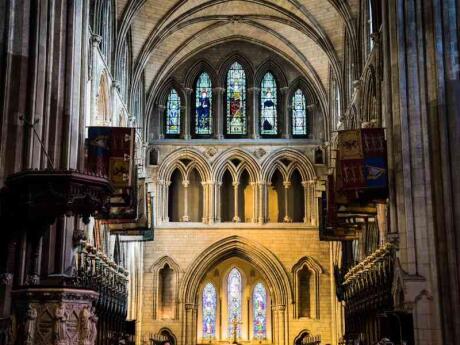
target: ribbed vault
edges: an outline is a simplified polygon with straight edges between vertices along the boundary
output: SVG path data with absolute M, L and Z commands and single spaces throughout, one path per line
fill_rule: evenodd
M 117 4 L 118 32 L 116 59 L 122 43 L 128 34 L 132 35 L 132 55 L 133 60 L 132 93 L 145 77 L 145 88 L 147 92 L 147 109 L 149 110 L 162 83 L 170 77 L 175 67 L 188 58 L 212 46 L 227 41 L 237 39 L 248 41 L 265 47 L 282 56 L 299 69 L 316 93 L 324 112 L 328 106 L 328 89 L 331 77 L 336 77 L 339 89 L 342 90 L 340 72 L 344 54 L 344 39 L 346 31 L 352 47 L 356 47 L 356 29 L 352 17 L 353 10 L 350 6 L 357 6 L 356 1 L 333 0 L 165 0 L 116 0 Z

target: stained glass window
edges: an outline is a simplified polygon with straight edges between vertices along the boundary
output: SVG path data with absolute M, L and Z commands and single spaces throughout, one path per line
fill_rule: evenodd
M 228 320 L 229 338 L 233 337 L 234 328 L 236 324 L 237 337 L 240 338 L 241 336 L 241 327 L 240 327 L 242 311 L 242 279 L 241 274 L 237 268 L 233 268 L 230 272 L 228 278 Z
M 261 123 L 260 123 L 262 135 L 274 135 L 278 134 L 277 104 L 277 84 L 275 79 L 272 73 L 267 72 L 264 77 L 261 84 Z
M 212 85 L 210 77 L 205 71 L 199 77 L 196 82 L 195 95 L 195 134 L 200 135 L 208 135 L 212 134 Z
M 246 75 L 242 66 L 238 62 L 234 62 L 227 73 L 226 118 L 226 135 L 246 135 L 247 131 L 246 100 Z
M 266 339 L 266 326 L 267 320 L 266 322 L 267 306 L 267 296 L 265 287 L 262 283 L 258 283 L 255 287 L 253 293 L 253 318 L 254 334 L 254 338 L 259 339 Z
M 212 283 L 208 283 L 203 290 L 202 308 L 203 330 L 203 338 L 214 338 L 216 335 L 216 330 L 217 298 L 216 289 Z
M 304 93 L 299 88 L 295 93 L 292 98 L 292 132 L 293 136 L 303 136 L 307 135 L 307 124 L 306 103 L 306 99 Z
M 180 98 L 176 90 L 172 89 L 168 97 L 166 109 L 166 135 L 180 135 L 180 113 L 181 105 Z

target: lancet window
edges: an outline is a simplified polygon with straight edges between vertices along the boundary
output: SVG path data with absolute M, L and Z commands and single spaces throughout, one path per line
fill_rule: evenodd
M 175 89 L 171 89 L 168 98 L 166 108 L 166 117 L 165 121 L 166 131 L 166 135 L 171 136 L 177 136 L 180 134 L 181 126 L 181 101 L 179 95 Z
M 277 107 L 278 103 L 277 94 L 278 93 L 276 80 L 272 73 L 267 72 L 264 77 L 261 83 L 261 96 L 260 102 L 261 106 L 260 117 L 260 131 L 261 135 L 272 136 L 278 134 L 278 112 Z
M 262 340 L 266 338 L 267 313 L 267 295 L 265 287 L 262 283 L 257 283 L 254 289 L 253 296 L 253 319 L 254 339 Z
M 202 310 L 203 318 L 202 316 L 203 324 L 203 338 L 215 338 L 216 334 L 216 326 L 217 304 L 217 295 L 215 287 L 212 283 L 208 283 L 204 288 L 203 293 L 202 306 Z
M 195 135 L 200 136 L 208 136 L 212 134 L 212 83 L 209 74 L 204 71 L 198 78 L 196 82 L 195 89 Z
M 308 130 L 306 102 L 306 98 L 302 90 L 298 89 L 294 94 L 292 98 L 292 136 L 306 136 L 308 133 L 307 128 Z
M 247 118 L 246 95 L 246 75 L 242 66 L 238 62 L 234 62 L 230 68 L 227 74 L 226 108 L 226 134 L 230 136 L 238 136 L 247 134 Z
M 241 327 L 240 327 L 242 316 L 242 277 L 240 272 L 237 268 L 233 268 L 230 272 L 228 278 L 228 315 L 229 335 L 232 335 L 235 325 L 237 330 L 237 337 L 240 338 L 241 336 Z

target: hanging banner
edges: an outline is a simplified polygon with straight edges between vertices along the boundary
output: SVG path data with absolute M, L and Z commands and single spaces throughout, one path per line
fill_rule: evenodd
M 348 198 L 365 200 L 374 198 L 379 199 L 386 198 L 387 194 L 388 184 L 387 158 L 386 145 L 383 128 L 368 128 L 364 129 L 360 129 L 340 131 L 338 135 L 338 150 L 337 179 L 337 190 L 346 194 Z
M 110 213 L 104 217 L 115 220 L 124 219 L 132 219 L 136 218 L 137 212 L 137 194 L 136 171 L 134 163 L 135 137 L 135 129 L 122 127 L 88 127 L 88 154 L 87 167 L 89 172 L 107 177 L 115 188 L 115 192 L 110 200 Z

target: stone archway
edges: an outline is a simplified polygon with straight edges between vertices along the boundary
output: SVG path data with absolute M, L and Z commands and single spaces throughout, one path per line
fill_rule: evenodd
M 215 243 L 206 249 L 194 262 L 188 269 L 182 282 L 179 294 L 183 315 L 183 344 L 188 345 L 196 345 L 197 313 L 197 308 L 200 284 L 206 274 L 211 268 L 224 261 L 233 257 L 237 257 L 249 262 L 260 271 L 264 277 L 272 299 L 272 308 L 274 316 L 273 321 L 275 324 L 273 337 L 275 344 L 284 345 L 288 343 L 288 334 L 286 324 L 289 307 L 293 300 L 293 292 L 291 282 L 287 272 L 281 263 L 272 252 L 258 243 L 248 239 L 238 236 L 230 236 Z

